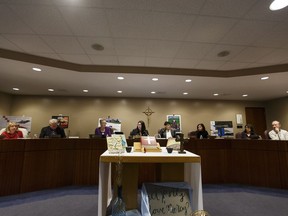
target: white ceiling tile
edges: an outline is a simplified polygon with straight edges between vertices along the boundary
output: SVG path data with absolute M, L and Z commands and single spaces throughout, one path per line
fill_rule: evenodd
M 110 36 L 109 26 L 108 23 L 104 9 L 94 8 L 89 8 L 69 7 L 61 7 L 60 9 L 66 22 L 67 22 L 70 28 L 73 32 L 75 35 L 82 36 L 82 35 L 89 36 Z
M 56 53 L 65 54 L 83 54 L 85 53 L 78 41 L 75 37 L 69 37 L 61 36 L 63 37 L 55 36 L 42 36 L 41 38 L 45 41 L 47 45 L 53 49 Z
M 92 60 L 93 64 L 100 65 L 119 65 L 118 62 L 117 56 L 110 56 L 94 55 L 89 55 L 90 59 Z
M 282 63 L 287 62 L 288 58 L 288 49 L 276 49 L 272 52 L 271 52 L 267 55 L 257 61 L 259 63 L 263 63 L 278 64 Z
M 138 38 L 145 38 L 148 30 L 146 25 L 145 27 L 144 23 L 145 15 L 148 12 L 140 11 L 124 11 L 120 10 L 120 11 L 110 9 L 107 9 L 107 17 L 112 35 L 115 37 L 119 37 Z
M 107 8 L 119 9 L 128 10 L 147 10 L 148 8 L 148 1 L 144 0 L 120 0 L 122 1 L 116 0 L 104 0 L 103 2 L 103 6 Z
M 195 69 L 199 69 L 212 70 L 216 70 L 226 62 L 224 61 L 209 61 L 203 60 L 199 62 L 195 67 Z
M 194 15 L 188 15 L 169 13 L 158 13 L 154 12 L 152 13 L 146 14 L 144 21 L 144 26 L 148 26 L 147 27 L 148 32 L 146 32 L 146 37 L 151 39 L 174 40 L 183 40 L 191 27 L 195 17 Z
M 225 44 L 221 45 L 215 45 L 213 48 L 203 59 L 208 60 L 220 61 L 218 60 L 224 61 L 222 60 L 226 61 L 232 58 L 233 58 L 239 54 L 245 47 L 243 46 L 223 45 Z M 227 56 L 223 57 L 219 57 L 218 54 L 223 51 L 228 51 L 231 53 Z
M 126 66 L 144 66 L 145 64 L 145 57 L 141 57 L 129 56 L 120 56 L 118 57 L 119 65 Z
M 57 5 L 64 6 L 62 5 L 68 6 L 85 7 L 102 7 L 103 5 L 103 0 L 71 0 L 53 0 L 54 4 Z M 50 1 L 51 3 L 51 0 L 44 0 L 46 1 Z M 38 0 L 33 0 L 36 1 Z
M 255 42 L 255 46 L 271 47 L 276 48 L 288 48 L 288 39 L 287 41 L 288 35 L 288 23 L 286 22 L 280 22 L 274 29 L 267 34 L 266 34 L 261 38 Z
M 114 45 L 117 55 L 135 56 L 140 57 L 140 56 L 144 57 L 146 52 L 146 45 L 147 41 L 146 40 L 134 39 L 114 39 Z
M 160 11 L 177 13 L 192 14 L 198 14 L 205 1 L 191 0 L 183 0 L 179 1 L 171 0 L 156 0 L 158 1 L 152 0 L 148 0 L 147 2 L 153 11 Z
M 207 0 L 201 11 L 201 14 L 208 15 L 212 15 L 224 17 L 241 17 L 246 14 L 248 10 L 252 7 L 257 0 L 242 0 L 238 1 L 224 0 L 216 0 L 218 1 L 212 0 Z
M 147 50 L 146 52 L 147 56 L 152 57 L 159 57 L 170 58 L 175 57 L 181 45 L 181 42 L 171 41 L 153 40 L 149 40 L 147 43 Z
M 247 45 L 251 45 L 254 42 L 262 38 L 264 36 L 266 32 L 270 32 L 274 27 L 276 22 L 264 21 L 247 20 L 243 20 L 238 23 L 238 24 L 234 26 L 230 32 L 219 42 L 229 44 Z
M 30 33 L 30 34 L 34 32 L 21 20 L 21 19 L 16 16 L 10 8 L 4 5 L 0 5 L 0 11 L 1 17 L 0 21 L 1 31 L 3 33 L 24 33 L 22 34 Z
M 37 36 L 29 35 L 3 35 L 5 38 L 9 38 L 9 41 L 13 43 L 26 52 L 47 53 L 53 53 L 53 50 L 48 46 L 46 44 L 42 39 Z
M 269 8 L 270 5 L 272 1 L 271 0 L 267 0 L 263 1 L 264 0 L 258 0 L 258 1 L 247 13 L 244 17 L 246 19 L 264 20 L 279 21 L 283 20 L 286 16 L 287 19 L 287 10 L 283 10 L 271 11 Z
M 199 62 L 199 60 L 191 59 L 181 59 L 177 58 L 176 60 L 175 58 L 171 65 L 172 68 L 188 68 L 190 69 L 195 67 Z
M 263 57 L 267 55 L 273 51 L 275 50 L 271 48 L 262 48 L 252 47 L 248 47 L 243 50 L 237 55 L 230 60 L 230 61 L 241 62 L 246 62 L 250 63 L 251 62 L 255 62 Z
M 0 48 L 5 49 L 17 51 L 21 51 L 21 49 L 19 48 L 14 44 L 7 39 L 0 35 Z
M 41 34 L 51 34 L 58 35 L 62 34 L 67 35 L 71 35 L 72 33 L 66 23 L 59 11 L 53 6 L 28 5 L 28 6 L 18 4 L 20 5 L 11 5 L 10 7 L 12 8 L 13 12 L 17 14 L 20 19 L 33 29 L 36 33 Z
M 176 57 L 179 58 L 186 58 L 197 59 L 201 59 L 209 52 L 213 49 L 215 45 L 213 44 L 200 43 L 184 42 L 178 52 Z
M 195 21 L 192 26 L 192 27 L 185 40 L 195 42 L 206 42 L 213 43 L 217 42 L 225 36 L 225 35 L 231 28 L 236 22 L 237 20 L 230 18 L 211 17 L 209 16 L 199 16 Z
M 63 54 L 59 54 L 63 60 L 69 62 L 79 64 L 83 64 L 87 65 L 92 64 L 92 62 L 90 58 L 86 55 L 79 55 Z
M 157 58 L 147 57 L 145 62 L 145 66 L 152 67 L 168 67 L 166 68 L 170 67 L 171 63 L 172 63 L 173 59 L 169 58 Z
M 91 37 L 79 37 L 78 40 L 83 48 L 87 54 L 98 55 L 105 55 L 109 56 L 112 55 L 116 55 L 115 49 L 114 46 L 113 39 L 109 38 Z M 96 43 L 102 45 L 104 48 L 104 50 L 100 51 L 98 51 L 92 48 L 91 46 Z
M 243 69 L 248 67 L 249 63 L 232 62 L 231 62 L 227 62 L 225 63 L 219 67 L 219 70 L 230 70 Z

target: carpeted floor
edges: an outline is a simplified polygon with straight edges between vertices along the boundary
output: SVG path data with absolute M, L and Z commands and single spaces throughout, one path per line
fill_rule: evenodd
M 0 216 L 84 216 L 97 216 L 97 195 L 98 191 L 97 187 L 67 187 L 58 189 L 41 191 L 17 195 L 2 197 L 0 197 Z M 288 190 L 282 190 L 263 188 L 239 186 L 240 185 L 203 185 L 204 208 L 209 212 L 211 216 L 244 216 L 248 215 L 259 216 L 288 216 Z

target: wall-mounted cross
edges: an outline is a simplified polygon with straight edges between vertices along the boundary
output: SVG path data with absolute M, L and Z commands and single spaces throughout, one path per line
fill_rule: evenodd
M 147 125 L 149 128 L 150 121 L 150 117 L 154 112 L 153 113 L 152 109 L 150 109 L 149 105 L 148 108 L 143 112 L 147 117 Z

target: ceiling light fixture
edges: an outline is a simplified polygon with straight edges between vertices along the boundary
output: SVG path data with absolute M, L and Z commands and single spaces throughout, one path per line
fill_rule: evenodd
M 269 9 L 272 11 L 279 10 L 285 8 L 287 5 L 288 7 L 288 0 L 275 0 L 270 4 Z
M 219 96 L 219 94 L 217 93 L 212 94 L 215 96 Z
M 116 92 L 120 94 L 123 92 L 120 90 L 118 91 Z
M 21 89 L 14 87 L 13 90 L 15 91 L 19 91 Z
M 87 93 L 90 92 L 86 89 L 84 89 L 83 92 Z
M 183 95 L 188 95 L 188 93 L 186 92 L 184 92 Z
M 152 91 L 151 94 L 156 94 L 156 92 L 154 91 Z
M 39 72 L 42 71 L 40 68 L 33 67 L 32 69 L 35 71 Z
M 104 46 L 103 46 L 99 44 L 95 43 L 96 44 L 92 44 L 91 46 L 94 50 L 99 51 L 103 51 L 104 50 Z
M 247 97 L 249 95 L 247 94 L 243 94 L 242 97 Z
M 124 80 L 124 77 L 117 77 L 118 80 Z
M 50 92 L 54 92 L 54 89 L 50 88 L 47 90 Z
M 158 78 L 152 78 L 152 81 L 158 81 Z
M 265 77 L 261 77 L 261 80 L 266 80 L 270 78 L 267 76 Z
M 184 81 L 188 83 L 191 82 L 193 81 L 190 79 L 187 79 Z

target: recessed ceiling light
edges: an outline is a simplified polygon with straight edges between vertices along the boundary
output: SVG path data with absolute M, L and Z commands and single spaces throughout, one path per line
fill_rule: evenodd
M 13 90 L 15 91 L 19 91 L 21 89 L 14 87 Z
M 288 93 L 288 91 L 285 92 Z
M 243 94 L 242 97 L 247 97 L 249 95 L 247 94 Z
M 188 93 L 186 92 L 184 92 L 183 95 L 188 95 Z
M 261 80 L 266 80 L 270 78 L 267 76 L 265 77 L 261 77 Z
M 96 44 L 92 44 L 91 47 L 95 50 L 99 51 L 103 51 L 104 50 L 104 46 L 103 46 L 100 44 L 94 43 Z
M 186 79 L 185 82 L 189 82 L 188 83 L 193 81 L 190 79 Z
M 118 76 L 120 77 L 117 77 L 118 80 L 124 80 L 124 77 Z
M 212 94 L 215 96 L 219 96 L 219 94 L 217 93 Z
M 220 52 L 216 55 L 219 57 L 225 57 L 229 55 L 230 53 L 230 51 L 225 50 Z
M 32 69 L 35 71 L 39 72 L 42 71 L 40 68 L 33 67 Z
M 87 93 L 90 92 L 86 89 L 84 89 L 83 92 Z
M 54 89 L 50 88 L 47 90 L 50 92 L 54 92 Z
M 158 78 L 152 78 L 153 81 L 158 81 Z
M 118 90 L 117 93 L 119 93 L 119 94 L 123 92 L 120 90 Z
M 156 92 L 154 91 L 152 91 L 151 94 L 156 94 Z
M 284 7 L 288 6 L 288 1 L 286 0 L 275 0 L 270 4 L 269 9 L 273 11 L 275 10 L 279 10 L 284 8 Z

